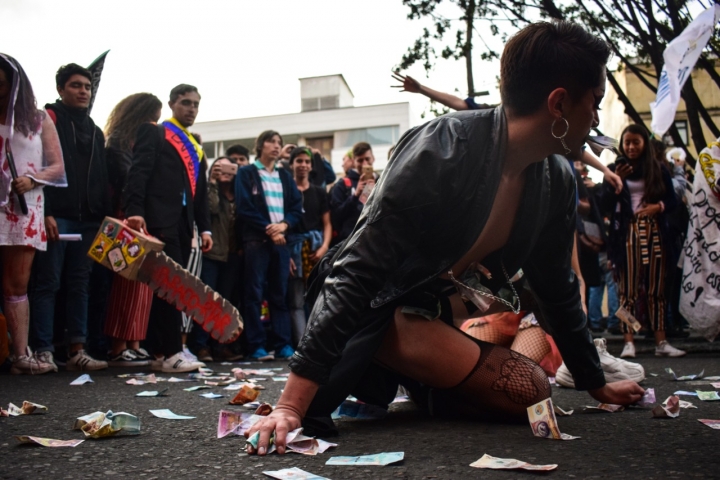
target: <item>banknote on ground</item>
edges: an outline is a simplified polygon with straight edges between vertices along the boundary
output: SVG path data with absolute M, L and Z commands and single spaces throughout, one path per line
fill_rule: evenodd
M 706 419 L 698 419 L 698 421 L 708 426 L 713 429 L 720 430 L 720 420 Z
M 263 471 L 262 473 L 272 478 L 280 480 L 331 480 L 325 477 L 318 476 L 309 472 L 304 471 L 296 467 L 285 469 L 275 471 Z
M 560 432 L 557 420 L 554 411 L 553 401 L 549 398 L 527 408 L 530 425 L 535 436 L 543 438 L 567 440 L 575 439 L 580 437 L 574 436 Z
M 539 465 L 534 465 L 520 460 L 499 458 L 485 454 L 480 459 L 470 464 L 471 467 L 487 469 L 521 469 L 533 471 L 550 471 L 555 469 L 559 466 L 557 464 Z
M 31 436 L 15 436 L 17 441 L 23 444 L 27 444 L 34 443 L 47 447 L 75 447 L 85 441 L 84 439 L 76 440 L 61 440 L 53 439 Z
M 368 466 L 377 465 L 382 466 L 402 461 L 404 458 L 404 452 L 385 452 L 377 454 L 358 456 L 343 456 L 331 457 L 324 465 L 339 465 L 362 466 Z
M 116 413 L 109 411 L 105 413 L 99 411 L 77 418 L 72 429 L 80 429 L 88 438 L 100 438 L 112 436 L 122 433 L 123 434 L 135 435 L 140 433 L 141 427 L 141 423 L 139 418 L 126 412 L 120 412 Z

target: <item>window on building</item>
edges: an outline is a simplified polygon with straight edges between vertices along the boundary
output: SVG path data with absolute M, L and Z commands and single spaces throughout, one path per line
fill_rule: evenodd
M 331 158 L 331 154 L 333 147 L 333 137 L 332 136 L 328 137 L 322 137 L 310 138 L 306 139 L 307 146 L 320 150 L 323 156 L 328 159 Z
M 688 125 L 687 120 L 677 120 L 674 122 L 679 134 L 682 139 L 684 144 L 688 146 Z
M 337 143 L 334 148 L 341 148 L 350 147 L 358 142 L 364 141 L 374 145 L 392 145 L 396 143 L 399 137 L 399 126 L 386 126 L 382 127 L 375 127 L 342 131 L 336 133 Z
M 308 111 L 312 111 L 339 108 L 339 95 L 334 95 L 332 96 L 327 96 L 310 98 L 306 98 L 302 99 L 302 103 L 301 108 L 303 112 Z
M 216 157 L 216 142 L 210 142 L 206 143 L 203 143 L 202 147 L 206 157 L 210 159 L 212 159 Z

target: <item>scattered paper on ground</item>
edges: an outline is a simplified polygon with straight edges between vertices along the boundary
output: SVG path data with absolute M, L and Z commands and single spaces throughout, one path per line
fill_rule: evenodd
M 640 401 L 635 404 L 642 407 L 649 406 L 656 403 L 656 397 L 654 388 L 648 388 Z
M 714 383 L 710 383 L 710 385 L 714 388 L 720 389 L 720 382 L 716 382 L 718 383 L 712 382 Z
M 217 438 L 223 438 L 231 434 L 241 436 L 253 425 L 263 417 L 247 412 L 240 412 L 224 410 L 221 410 L 219 416 L 217 432 Z
M 679 399 L 679 404 L 680 408 L 691 409 L 698 409 L 695 405 L 690 402 Z M 673 397 L 668 397 L 663 403 L 663 405 L 667 405 L 668 401 Z
M 15 436 L 16 440 L 23 444 L 35 443 L 47 447 L 75 447 L 80 444 L 86 440 L 61 440 L 37 437 L 33 436 Z
M 720 381 L 720 376 L 707 376 L 709 377 L 704 377 L 705 380 L 710 381 Z
M 553 405 L 554 412 L 556 416 L 569 416 L 573 414 L 574 410 L 565 411 L 557 405 Z M 493 458 L 495 457 L 490 457 Z
M 716 401 L 720 400 L 720 397 L 716 391 L 696 391 L 698 398 L 702 401 Z
M 470 464 L 471 467 L 490 469 L 521 469 L 535 471 L 548 471 L 556 469 L 558 466 L 557 464 L 541 465 L 535 465 L 515 459 L 506 459 L 493 457 L 485 453 L 480 459 Z
M 679 390 L 679 391 L 674 392 L 673 396 L 674 395 L 680 395 L 693 396 L 697 396 L 697 393 L 688 391 Z
M 175 420 L 180 420 L 193 419 L 197 417 L 192 416 L 187 416 L 175 414 L 171 410 L 167 409 L 159 409 L 157 410 L 149 410 L 151 414 L 159 418 Z
M 298 428 L 288 433 L 286 439 L 286 452 L 293 452 L 308 455 L 316 455 L 319 453 L 324 453 L 327 449 L 338 446 L 336 444 L 312 437 L 308 437 L 302 434 L 302 428 Z M 249 438 L 246 443 L 250 445 L 257 450 L 259 435 L 259 430 Z M 276 451 L 276 446 L 272 442 L 274 435 L 271 439 L 271 443 L 268 449 L 268 454 L 272 453 Z
M 345 456 L 331 457 L 324 465 L 342 465 L 359 466 L 382 465 L 386 465 L 398 462 L 404 460 L 404 452 L 384 452 L 379 454 L 358 456 Z
M 71 382 L 70 385 L 82 385 L 86 383 L 93 383 L 95 382 L 91 379 L 89 374 L 83 374 L 76 379 Z
M 230 404 L 239 405 L 254 401 L 256 400 L 259 394 L 259 391 L 244 383 L 236 395 L 230 402 Z
M 222 398 L 225 396 L 223 395 L 210 392 L 208 393 L 200 394 L 200 396 L 205 398 L 212 399 Z
M 27 401 L 23 401 L 21 408 L 17 406 L 10 402 L 7 410 L 3 410 L 2 416 L 15 416 L 37 414 L 42 414 L 47 413 L 48 409 L 46 406 L 41 405 L 37 404 Z
M 77 418 L 72 429 L 77 429 L 82 430 L 86 437 L 95 438 L 109 437 L 120 433 L 134 435 L 140 433 L 141 425 L 139 418 L 128 413 L 123 412 L 113 413 L 111 410 L 105 413 L 99 411 Z
M 144 391 L 136 394 L 136 396 L 143 397 L 158 397 L 167 396 L 166 392 L 168 391 L 168 387 L 164 389 L 159 391 Z
M 183 389 L 184 391 L 191 392 L 203 389 L 209 389 L 212 387 L 205 385 L 198 385 L 200 386 L 195 386 Z
M 652 418 L 675 418 L 679 416 L 680 404 L 680 399 L 676 396 L 670 396 L 666 401 L 666 406 L 658 405 L 652 409 Z
M 694 380 L 698 379 L 703 378 L 704 373 L 704 369 L 698 374 L 687 375 L 679 377 L 676 375 L 674 371 L 670 368 L 666 368 L 665 371 L 673 376 L 674 380 L 677 381 L 685 381 Z
M 195 380 L 189 379 L 183 379 L 175 377 L 172 377 L 167 380 L 169 383 L 173 383 L 190 382 Z
M 552 400 L 548 398 L 532 406 L 527 408 L 530 425 L 534 435 L 543 438 L 570 440 L 580 438 L 560 432 L 558 424 L 555 415 Z
M 373 420 L 385 418 L 388 413 L 386 409 L 376 405 L 368 404 L 359 401 L 353 397 L 349 397 L 330 415 L 334 419 L 338 419 L 342 417 L 346 417 L 364 420 Z
M 713 429 L 720 430 L 720 420 L 704 419 L 698 419 L 698 421 L 708 426 Z
M 154 374 L 149 375 L 137 378 L 132 378 L 126 381 L 126 384 L 131 385 L 156 384 L 158 380 Z
M 611 413 L 622 412 L 625 408 L 624 406 L 620 405 L 602 403 L 595 407 L 589 406 L 584 407 L 584 412 L 589 413 L 603 413 L 607 412 Z
M 270 477 L 281 480 L 329 480 L 328 478 L 319 476 L 302 470 L 296 467 L 280 470 L 276 471 L 263 471 L 262 473 Z

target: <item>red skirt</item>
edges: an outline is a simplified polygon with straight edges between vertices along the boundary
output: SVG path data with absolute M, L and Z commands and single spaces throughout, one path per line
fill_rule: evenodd
M 136 341 L 145 340 L 153 297 L 153 291 L 146 285 L 136 281 L 129 280 L 117 274 L 114 278 L 108 305 L 104 333 L 111 337 L 127 341 Z

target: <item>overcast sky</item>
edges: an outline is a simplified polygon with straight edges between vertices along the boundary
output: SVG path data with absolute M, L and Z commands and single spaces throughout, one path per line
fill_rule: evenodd
M 171 88 L 180 83 L 195 84 L 199 89 L 203 99 L 197 122 L 298 112 L 300 105 L 298 78 L 343 73 L 355 96 L 355 106 L 410 101 L 416 117 L 429 105 L 423 97 L 392 89 L 391 69 L 420 34 L 423 23 L 406 19 L 407 9 L 400 0 L 262 0 L 193 0 L 124 0 L 120 1 L 98 0 L 1 0 L 0 5 L 0 51 L 14 56 L 26 68 L 40 105 L 57 99 L 54 81 L 55 72 L 60 65 L 73 62 L 86 66 L 104 51 L 110 49 L 92 116 L 101 128 L 114 105 L 127 95 L 139 92 L 152 92 L 165 102 Z M 466 90 L 464 61 L 440 61 L 428 80 L 419 66 L 409 72 L 433 88 L 446 91 Z M 481 100 L 498 102 L 495 77 L 498 67 L 478 60 L 475 67 L 476 90 L 492 90 L 492 95 Z

